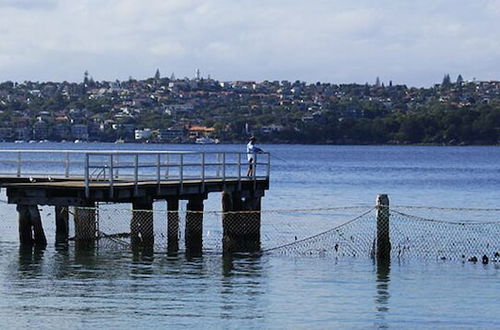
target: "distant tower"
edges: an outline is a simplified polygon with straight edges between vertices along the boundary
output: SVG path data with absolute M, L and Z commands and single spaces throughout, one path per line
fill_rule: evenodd
M 84 72 L 84 84 L 88 84 L 89 78 L 89 74 L 87 70 Z
M 170 80 L 174 81 L 175 80 L 176 80 L 175 74 L 173 72 L 170 77 Z
M 198 68 L 196 71 L 196 79 L 199 80 L 200 80 L 200 71 Z
M 161 78 L 159 69 L 157 69 L 154 77 L 156 81 L 157 80 L 161 80 L 159 79 Z

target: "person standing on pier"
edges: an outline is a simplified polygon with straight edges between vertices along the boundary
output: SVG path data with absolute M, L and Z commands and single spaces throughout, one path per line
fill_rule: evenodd
M 263 153 L 263 150 L 255 145 L 256 139 L 256 138 L 252 136 L 249 141 L 247 145 L 247 156 L 249 164 L 249 167 L 247 173 L 247 177 L 252 177 L 254 174 L 255 165 L 256 159 L 256 154 L 259 153 Z

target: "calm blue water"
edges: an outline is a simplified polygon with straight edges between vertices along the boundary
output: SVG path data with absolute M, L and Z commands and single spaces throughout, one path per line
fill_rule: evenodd
M 500 287 L 500 265 L 410 260 L 378 268 L 368 259 L 293 258 L 272 256 L 235 258 L 230 261 L 214 255 L 188 260 L 184 256 L 170 257 L 163 254 L 139 255 L 102 249 L 85 253 L 73 249 L 57 250 L 51 245 L 44 251 L 21 250 L 18 245 L 15 207 L 1 203 L 0 233 L 0 328 L 166 328 L 333 328 L 400 327 L 449 328 L 500 328 L 500 317 L 497 311 L 498 294 Z M 408 147 L 386 146 L 312 146 L 262 145 L 274 155 L 271 186 L 263 200 L 263 209 L 310 208 L 340 206 L 373 205 L 377 194 L 388 193 L 392 205 L 418 205 L 448 207 L 500 208 L 500 147 Z M 1 144 L 2 148 L 55 148 L 183 150 L 214 150 L 243 151 L 243 145 L 202 146 L 188 145 L 21 144 Z M 220 196 L 210 196 L 205 209 L 220 210 Z M 1 192 L 0 199 L 5 201 L 5 191 Z M 44 215 L 50 215 L 51 208 L 46 208 Z

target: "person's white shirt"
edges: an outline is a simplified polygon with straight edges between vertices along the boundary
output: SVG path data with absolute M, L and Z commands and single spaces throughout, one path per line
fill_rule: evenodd
M 247 145 L 247 158 L 249 162 L 253 159 L 255 160 L 255 154 L 263 151 L 252 143 L 252 141 L 250 141 Z

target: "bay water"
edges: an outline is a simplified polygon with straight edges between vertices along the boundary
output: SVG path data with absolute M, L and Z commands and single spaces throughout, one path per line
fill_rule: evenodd
M 333 259 L 266 255 L 223 258 L 219 255 L 205 255 L 199 258 L 174 257 L 161 253 L 138 255 L 130 252 L 101 249 L 87 252 L 56 248 L 52 245 L 53 233 L 47 231 L 49 246 L 44 250 L 23 249 L 19 247 L 17 236 L 17 218 L 15 207 L 2 202 L 0 208 L 0 328 L 123 328 L 264 328 L 268 329 L 400 327 L 449 328 L 463 327 L 500 328 L 500 317 L 496 311 L 500 286 L 500 265 L 429 260 L 404 260 L 379 268 L 368 259 L 360 258 Z M 263 210 L 352 206 L 374 206 L 376 194 L 388 193 L 391 205 L 409 205 L 454 208 L 481 208 L 500 209 L 500 147 L 366 146 L 262 145 L 272 156 L 271 184 L 262 203 Z M 215 145 L 77 144 L 61 143 L 15 144 L 3 143 L 0 147 L 7 149 L 85 149 L 244 151 L 242 145 Z M 220 195 L 212 194 L 206 202 L 205 210 L 220 210 Z M 53 221 L 53 208 L 43 207 L 44 226 Z M 479 221 L 500 221 L 498 211 L 483 215 Z M 465 222 L 464 213 L 459 210 L 448 216 Z M 344 219 L 334 219 L 331 227 L 350 219 L 348 215 Z M 5 190 L 1 190 L 0 201 L 6 201 Z

